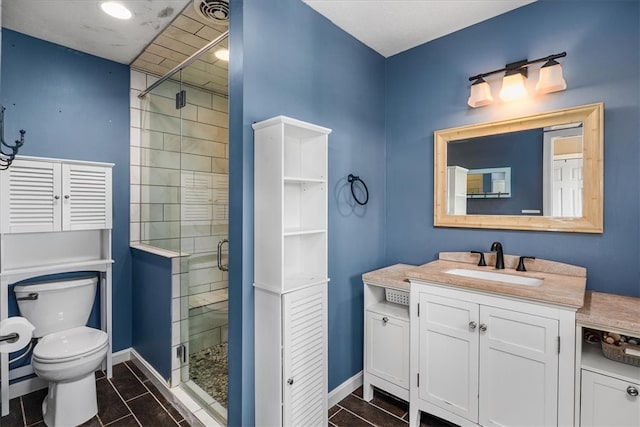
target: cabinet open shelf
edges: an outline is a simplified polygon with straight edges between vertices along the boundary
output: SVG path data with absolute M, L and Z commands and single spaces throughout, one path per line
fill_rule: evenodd
M 612 375 L 624 380 L 637 382 L 640 378 L 640 367 L 635 366 L 619 362 L 606 358 L 603 354 L 600 345 L 595 345 L 583 343 L 582 348 L 581 368 L 584 369 L 610 376 Z
M 286 229 L 285 229 L 283 234 L 285 238 L 286 237 L 305 235 L 316 234 L 326 233 L 326 229 L 317 229 L 295 228 L 288 228 Z

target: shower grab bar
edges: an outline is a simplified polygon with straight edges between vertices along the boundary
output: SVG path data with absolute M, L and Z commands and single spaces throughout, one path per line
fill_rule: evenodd
M 222 265 L 222 247 L 224 243 L 229 243 L 228 239 L 223 239 L 218 242 L 217 251 L 217 266 L 219 270 L 224 271 L 228 271 L 228 264 L 224 265 Z

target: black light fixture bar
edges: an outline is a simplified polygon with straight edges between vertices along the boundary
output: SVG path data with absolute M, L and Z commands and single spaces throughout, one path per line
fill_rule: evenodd
M 567 56 L 567 52 L 562 52 L 557 54 L 553 54 L 545 57 L 529 61 L 527 59 L 507 64 L 504 68 L 499 69 L 495 70 L 469 77 L 469 81 L 475 81 L 483 78 L 490 75 L 503 72 L 507 75 L 518 73 L 522 73 L 527 78 L 528 71 L 527 67 L 530 65 L 541 62 L 546 62 L 550 61 Z

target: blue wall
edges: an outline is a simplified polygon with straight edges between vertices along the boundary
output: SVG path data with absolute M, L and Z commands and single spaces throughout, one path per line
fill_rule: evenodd
M 171 308 L 172 298 L 172 259 L 132 248 L 132 303 L 134 308 L 132 322 L 132 346 L 146 361 L 150 363 L 163 378 L 170 379 L 171 375 L 171 363 L 172 349 L 171 342 L 172 312 Z
M 278 115 L 286 115 L 333 129 L 329 137 L 329 353 L 329 390 L 362 370 L 363 310 L 361 273 L 383 266 L 384 257 L 385 198 L 384 159 L 384 58 L 349 36 L 303 3 L 296 0 L 232 2 L 231 43 L 231 90 L 230 168 L 231 190 L 230 265 L 243 265 L 242 271 L 230 269 L 231 314 L 230 333 L 230 425 L 252 425 L 253 418 L 253 132 L 250 124 Z M 359 175 L 369 187 L 370 200 L 366 207 L 356 209 L 351 201 L 346 178 L 349 173 Z M 239 353 L 238 344 L 242 345 L 242 369 L 233 363 Z
M 5 113 L 5 140 L 12 141 L 17 138 L 19 129 L 26 129 L 26 143 L 20 150 L 19 155 L 75 159 L 115 163 L 113 174 L 113 223 L 112 254 L 115 261 L 113 268 L 113 350 L 117 351 L 131 346 L 131 270 L 129 248 L 129 67 L 2 28 L 2 80 L 1 93 L 2 103 L 7 109 Z
M 588 267 L 588 289 L 640 297 L 639 163 L 640 115 L 640 1 L 601 1 L 575 2 L 542 0 L 389 58 L 386 64 L 387 199 L 386 258 L 388 264 L 396 262 L 423 263 L 435 259 L 439 251 L 455 251 L 488 248 L 493 240 L 502 241 L 506 253 L 531 255 Z M 440 129 L 530 114 L 603 101 L 605 106 L 604 142 L 605 182 L 604 235 L 541 232 L 433 228 L 433 131 Z M 510 104 L 495 103 L 491 106 L 475 109 L 467 108 L 468 76 L 498 68 L 510 62 L 526 58 L 536 58 L 563 51 L 569 53 L 562 61 L 568 88 L 564 91 Z M 534 86 L 537 75 L 535 71 L 528 84 Z

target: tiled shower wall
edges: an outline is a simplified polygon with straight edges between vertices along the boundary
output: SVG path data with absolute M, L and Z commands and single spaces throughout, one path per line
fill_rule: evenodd
M 179 304 L 181 314 L 174 313 L 174 322 L 182 321 L 179 327 L 174 325 L 174 334 L 179 328 L 190 333 L 189 351 L 194 352 L 227 340 L 227 273 L 217 269 L 217 243 L 228 236 L 228 98 L 187 86 L 187 105 L 179 111 L 175 107 L 175 95 L 180 89 L 179 83 L 172 81 L 165 82 L 142 99 L 137 95 L 156 80 L 155 76 L 131 70 L 131 244 L 140 243 L 182 254 L 179 294 L 174 295 L 174 307 Z M 223 248 L 223 263 L 227 263 L 226 244 Z

